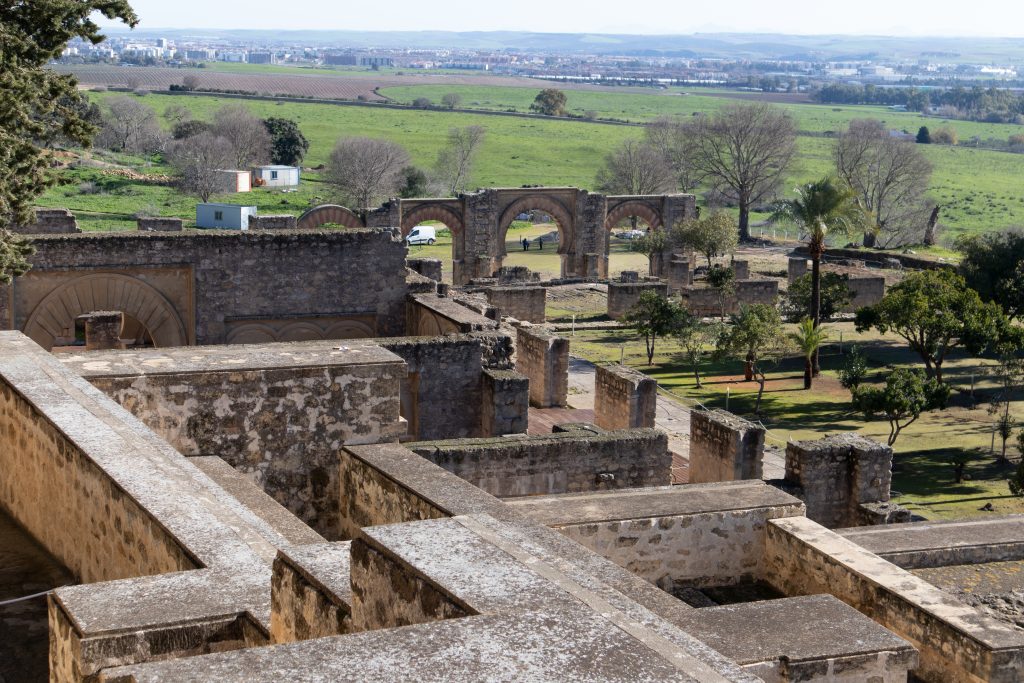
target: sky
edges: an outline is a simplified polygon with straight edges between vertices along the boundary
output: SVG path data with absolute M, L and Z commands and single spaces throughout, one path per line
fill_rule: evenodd
M 719 2 L 687 2 L 683 0 L 589 0 L 585 2 L 557 0 L 390 0 L 378 2 L 362 0 L 171 0 L 130 0 L 146 29 L 169 28 L 273 29 L 288 30 L 427 30 L 482 31 L 504 30 L 575 33 L 661 34 L 688 34 L 698 32 L 722 32 L 810 34 L 985 36 L 1024 37 L 1024 2 L 1017 0 L 873 0 L 830 2 L 818 0 L 727 0 Z

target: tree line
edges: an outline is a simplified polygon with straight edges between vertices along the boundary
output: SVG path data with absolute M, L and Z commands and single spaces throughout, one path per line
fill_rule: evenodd
M 947 117 L 996 123 L 1024 123 L 1024 95 L 1010 90 L 976 86 L 971 88 L 958 87 L 926 90 L 913 87 L 880 87 L 870 84 L 863 85 L 836 83 L 823 86 L 813 94 L 814 101 L 824 104 L 870 105 L 904 106 L 911 111 L 926 113 L 936 113 Z

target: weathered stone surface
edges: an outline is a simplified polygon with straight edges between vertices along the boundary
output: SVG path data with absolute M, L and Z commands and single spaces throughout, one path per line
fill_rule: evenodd
M 779 285 L 777 280 L 762 279 L 756 280 L 736 280 L 734 284 L 735 295 L 725 297 L 724 303 L 726 315 L 737 313 L 742 305 L 760 304 L 774 305 L 778 299 Z M 723 302 L 718 290 L 704 284 L 681 287 L 680 292 L 685 306 L 691 314 L 702 317 L 721 316 Z
M 540 287 L 489 287 L 486 291 L 488 302 L 499 310 L 501 315 L 536 324 L 543 324 L 546 319 L 546 288 Z
M 183 229 L 183 221 L 181 218 L 161 217 L 141 217 L 137 219 L 137 230 L 144 232 L 181 232 Z
M 36 222 L 26 226 L 11 226 L 12 232 L 24 234 L 70 234 L 82 232 L 78 225 L 76 218 L 68 209 L 35 209 Z
M 529 379 L 518 372 L 484 369 L 482 376 L 482 417 L 481 436 L 501 436 L 511 434 L 525 434 L 528 427 L 529 393 Z
M 529 378 L 530 404 L 538 407 L 559 407 L 567 405 L 568 385 L 569 340 L 532 328 L 521 327 L 517 329 L 516 348 L 516 370 Z
M 657 382 L 644 374 L 622 365 L 597 365 L 596 369 L 595 388 L 595 422 L 599 428 L 608 430 L 654 428 L 657 405 Z
M 668 296 L 668 284 L 660 282 L 626 282 L 609 282 L 608 287 L 608 301 L 607 316 L 616 320 L 622 319 L 639 300 L 642 293 L 646 291 L 652 291 L 663 297 Z
M 765 429 L 726 411 L 716 410 L 695 410 L 691 412 L 689 483 L 701 483 L 762 478 Z

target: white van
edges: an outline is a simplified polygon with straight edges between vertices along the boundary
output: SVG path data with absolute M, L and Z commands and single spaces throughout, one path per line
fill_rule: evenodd
M 407 245 L 417 245 L 424 244 L 433 245 L 436 240 L 435 226 L 421 225 L 413 228 L 406 238 Z

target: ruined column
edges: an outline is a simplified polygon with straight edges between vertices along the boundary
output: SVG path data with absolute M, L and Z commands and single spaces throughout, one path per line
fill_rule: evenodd
M 603 429 L 611 430 L 651 428 L 655 426 L 657 394 L 657 382 L 644 374 L 622 365 L 598 365 L 596 369 L 595 392 L 595 424 Z
M 98 350 L 124 349 L 125 346 L 120 337 L 124 322 L 123 312 L 117 311 L 95 311 L 78 317 L 77 321 L 83 322 L 85 333 L 86 351 Z
M 791 285 L 798 279 L 808 272 L 808 260 L 804 257 L 790 257 L 788 260 L 788 283 Z
M 752 479 L 760 479 L 762 475 L 765 429 L 731 413 L 719 409 L 713 410 L 695 410 L 691 412 L 689 483 L 706 483 Z
M 538 408 L 561 407 L 566 406 L 568 392 L 569 340 L 533 328 L 520 327 L 517 332 L 516 349 L 516 370 L 529 378 L 529 394 L 530 404 Z

